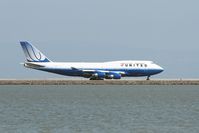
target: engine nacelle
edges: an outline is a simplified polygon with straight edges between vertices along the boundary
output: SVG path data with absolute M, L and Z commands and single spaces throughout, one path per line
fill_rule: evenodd
M 104 79 L 106 75 L 105 73 L 101 72 L 97 72 L 93 74 L 91 78 L 94 79 Z
M 117 73 L 110 73 L 106 75 L 106 79 L 121 79 L 121 74 Z

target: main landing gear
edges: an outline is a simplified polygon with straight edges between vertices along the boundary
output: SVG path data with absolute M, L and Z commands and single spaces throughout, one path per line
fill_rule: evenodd
M 148 75 L 146 80 L 150 80 L 150 75 L 149 77 Z
M 103 78 L 99 78 L 91 77 L 90 80 L 105 80 Z

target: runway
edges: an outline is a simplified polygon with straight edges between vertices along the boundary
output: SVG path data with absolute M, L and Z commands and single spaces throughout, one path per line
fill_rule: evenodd
M 180 80 L 168 79 L 162 79 L 148 80 L 72 80 L 54 79 L 36 80 L 29 79 L 25 80 L 7 79 L 0 79 L 0 85 L 199 85 L 199 79 L 195 79 L 191 80 L 188 79 L 184 80 L 178 79 Z

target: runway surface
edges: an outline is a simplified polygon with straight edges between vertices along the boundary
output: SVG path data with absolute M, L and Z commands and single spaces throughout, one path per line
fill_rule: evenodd
M 199 81 L 198 79 L 192 80 L 168 80 L 170 79 L 164 80 L 166 79 L 162 80 L 160 79 L 158 80 L 148 80 L 150 81 L 144 80 L 68 80 L 54 79 L 36 80 L 28 80 L 30 79 L 24 80 L 6 79 L 1 79 L 0 81 L 0 85 L 199 85 Z

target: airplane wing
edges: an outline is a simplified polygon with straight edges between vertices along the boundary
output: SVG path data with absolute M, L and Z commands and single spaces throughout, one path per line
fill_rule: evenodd
M 87 70 L 88 69 L 84 70 L 81 70 L 85 73 L 93 73 L 100 72 L 105 73 L 109 73 L 111 71 L 99 70 L 91 70 L 93 69 Z
M 104 79 L 102 78 L 107 78 L 112 79 L 112 78 L 116 79 L 120 79 L 121 77 L 125 75 L 125 72 L 121 71 L 110 71 L 94 69 L 79 69 L 74 67 L 70 67 L 72 68 L 70 69 L 82 71 L 84 76 L 88 78 L 92 78 L 93 77 L 101 79 L 100 78 Z

